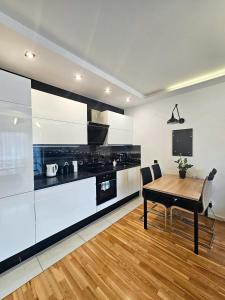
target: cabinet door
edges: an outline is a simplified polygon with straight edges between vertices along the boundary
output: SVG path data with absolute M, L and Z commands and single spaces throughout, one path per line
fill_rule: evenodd
M 117 171 L 117 199 L 118 201 L 128 196 L 129 195 L 128 184 L 128 170 Z
M 31 106 L 31 82 L 29 79 L 1 70 L 0 71 L 0 101 L 5 101 L 24 105 Z
M 87 144 L 87 125 L 57 121 L 50 120 L 44 119 L 33 118 L 33 144 Z
M 10 257 L 31 246 L 35 243 L 35 225 L 34 202 L 34 192 L 31 192 L 4 198 L 0 199 L 0 258 L 0 262 Z
M 0 102 L 0 198 L 26 192 L 33 191 L 33 163 L 32 140 L 31 108 L 7 102 Z
M 132 131 L 116 129 L 112 128 L 109 128 L 108 132 L 107 141 L 109 145 L 121 145 L 132 144 L 133 142 L 133 135 Z
M 125 130 L 132 131 L 133 129 L 133 120 L 131 117 L 117 113 L 110 111 L 106 111 L 102 113 L 102 121 L 107 124 L 110 125 L 110 128 Z
M 63 121 L 71 123 L 87 124 L 87 105 L 79 102 L 47 93 L 32 89 L 32 112 L 34 118 L 41 118 L 53 120 L 58 121 Z
M 96 213 L 96 179 L 95 177 L 86 179 L 41 190 L 35 192 L 36 225 L 36 243 L 70 226 L 95 213 Z
M 136 167 L 128 169 L 128 185 L 129 195 L 130 195 L 137 192 L 138 191 L 140 191 L 140 167 Z

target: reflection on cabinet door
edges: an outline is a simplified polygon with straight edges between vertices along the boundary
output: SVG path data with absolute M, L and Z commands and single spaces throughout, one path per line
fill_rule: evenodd
M 4 101 L 11 102 L 16 104 L 20 104 L 24 105 L 31 106 L 31 80 L 2 70 L 0 70 L 0 101 Z
M 0 198 L 26 192 L 33 190 L 33 163 L 32 140 L 31 108 L 24 106 L 0 101 Z
M 0 262 L 10 257 L 31 246 L 35 244 L 35 224 L 34 201 L 34 192 L 31 192 L 4 198 L 0 198 Z
M 33 144 L 87 144 L 87 125 L 81 124 L 72 123 L 57 121 L 43 119 L 33 118 Z
M 36 243 L 70 226 L 95 213 L 96 213 L 96 181 L 95 177 L 86 179 L 40 190 L 35 192 L 36 225 Z

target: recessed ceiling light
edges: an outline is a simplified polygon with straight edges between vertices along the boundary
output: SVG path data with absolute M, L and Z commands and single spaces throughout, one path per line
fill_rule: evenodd
M 210 80 L 220 77 L 225 76 L 225 68 L 209 73 L 193 78 L 189 80 L 184 81 L 170 86 L 167 89 L 167 91 L 172 91 L 176 90 L 190 86 L 200 83 Z
M 130 97 L 127 97 L 126 100 L 127 103 L 131 102 L 130 101 Z
M 106 89 L 105 87 L 105 92 L 106 94 L 110 94 L 111 92 L 111 90 L 108 86 Z
M 26 51 L 25 53 L 25 57 L 29 59 L 34 59 L 36 55 L 34 55 L 36 54 L 30 51 Z
M 75 76 L 75 78 L 77 81 L 81 81 L 83 77 L 82 75 L 77 73 Z

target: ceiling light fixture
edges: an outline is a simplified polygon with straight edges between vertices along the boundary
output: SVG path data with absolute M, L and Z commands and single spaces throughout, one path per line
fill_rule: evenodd
M 105 92 L 106 94 L 110 94 L 111 92 L 111 90 L 108 86 L 106 89 L 105 87 Z
M 180 118 L 180 116 L 178 108 L 178 104 L 175 104 L 175 107 L 173 109 L 171 118 L 167 121 L 167 124 L 176 124 L 180 123 L 178 124 L 183 124 L 185 122 L 184 118 Z M 178 117 L 178 118 L 177 120 L 174 116 L 174 111 L 176 110 Z
M 187 87 L 200 83 L 210 80 L 220 77 L 225 76 L 225 68 L 224 68 L 217 71 L 211 72 L 204 75 L 193 78 L 189 80 L 184 81 L 170 86 L 167 89 L 167 91 L 172 91 Z
M 127 97 L 126 100 L 127 103 L 131 102 L 130 101 L 130 97 Z
M 77 81 L 81 81 L 83 77 L 81 74 L 77 74 L 76 73 L 75 78 Z
M 24 55 L 25 55 L 25 57 L 31 60 L 35 58 L 36 55 L 34 55 L 36 54 L 30 51 L 26 51 Z

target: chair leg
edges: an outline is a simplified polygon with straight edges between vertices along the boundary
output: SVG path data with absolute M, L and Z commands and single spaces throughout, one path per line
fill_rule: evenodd
M 172 231 L 173 228 L 173 207 L 171 207 L 170 210 L 170 225 Z
M 165 231 L 167 228 L 167 207 L 165 207 Z

